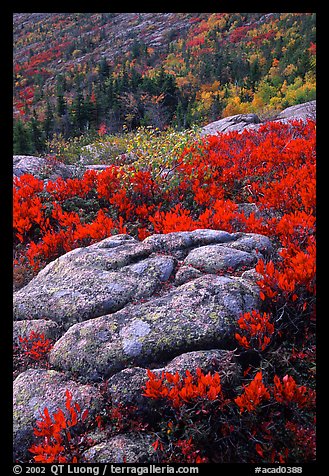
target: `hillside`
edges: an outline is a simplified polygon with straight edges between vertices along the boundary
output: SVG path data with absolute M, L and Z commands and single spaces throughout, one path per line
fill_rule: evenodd
M 108 132 L 117 133 L 144 125 L 162 129 L 169 125 L 182 129 L 206 123 L 233 114 L 255 112 L 267 115 L 292 105 L 315 99 L 315 14 L 305 13 L 82 13 L 75 14 L 55 13 L 16 13 L 14 19 L 14 153 L 21 154 L 49 152 L 47 141 L 60 134 L 65 138 L 94 133 L 101 127 Z
M 21 463 L 156 464 L 251 463 L 260 471 L 263 464 L 287 465 L 294 472 L 314 471 L 318 456 L 316 425 L 316 156 L 315 13 L 15 13 L 14 18 L 13 293 L 13 460 L 18 473 Z

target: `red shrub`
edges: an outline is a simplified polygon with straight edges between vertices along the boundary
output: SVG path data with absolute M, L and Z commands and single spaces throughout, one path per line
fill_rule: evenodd
M 79 421 L 84 422 L 89 414 L 87 409 L 82 412 L 78 403 L 72 401 L 72 395 L 70 391 L 66 390 L 65 394 L 66 400 L 65 404 L 66 412 L 59 408 L 51 417 L 47 407 L 44 410 L 36 424 L 34 431 L 34 435 L 42 439 L 41 443 L 32 445 L 29 451 L 34 454 L 34 461 L 40 463 L 78 463 L 79 450 L 72 438 L 71 431 L 68 429 L 75 427 Z

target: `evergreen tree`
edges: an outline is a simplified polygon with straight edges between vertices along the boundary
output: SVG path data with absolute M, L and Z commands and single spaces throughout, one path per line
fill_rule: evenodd
M 200 77 L 202 82 L 206 83 L 210 82 L 213 76 L 213 68 L 211 60 L 213 59 L 208 56 L 205 56 L 203 61 L 200 66 Z
M 14 122 L 13 129 L 13 155 L 28 155 L 32 153 L 31 138 L 28 130 L 20 119 Z
M 96 104 L 92 101 L 90 96 L 88 95 L 87 94 L 83 107 L 83 114 L 86 128 L 89 129 L 96 129 L 97 125 L 97 111 Z
M 250 65 L 249 78 L 249 82 L 250 86 L 253 90 L 254 92 L 256 84 L 258 83 L 261 77 L 261 72 L 258 58 L 256 58 Z
M 50 138 L 53 132 L 54 124 L 54 114 L 49 99 L 47 101 L 45 119 L 43 122 L 42 127 L 44 131 L 45 136 L 46 140 Z
M 32 153 L 36 153 L 39 154 L 44 151 L 45 145 L 44 137 L 43 136 L 40 123 L 37 117 L 36 111 L 34 109 L 33 113 L 33 117 L 31 119 L 29 126 L 29 132 L 30 136 Z
M 211 121 L 214 121 L 219 119 L 223 110 L 223 105 L 217 94 L 214 100 L 211 107 Z
M 57 100 L 56 111 L 59 116 L 63 116 L 65 113 L 67 106 L 66 102 L 62 93 L 59 93 L 57 97 Z
M 99 63 L 99 72 L 100 80 L 103 81 L 109 76 L 110 72 L 110 69 L 107 60 L 103 57 Z
M 81 90 L 80 85 L 78 85 L 78 89 L 75 97 L 72 103 L 71 109 L 71 113 L 73 128 L 75 134 L 79 134 L 83 132 L 84 127 L 86 123 L 85 119 L 84 102 L 84 98 Z
M 111 74 L 108 79 L 107 79 L 105 83 L 106 87 L 106 107 L 110 109 L 112 108 L 114 99 L 114 93 L 113 78 Z
M 157 95 L 164 94 L 164 98 L 163 105 L 167 110 L 169 114 L 169 119 L 170 121 L 176 110 L 178 103 L 178 90 L 176 84 L 175 77 L 170 74 L 166 74 L 162 66 L 160 72 L 158 76 L 156 81 L 157 85 Z
M 179 102 L 176 109 L 175 120 L 176 125 L 179 130 L 182 130 L 186 128 L 186 112 L 184 109 L 184 107 L 181 101 L 179 101 Z

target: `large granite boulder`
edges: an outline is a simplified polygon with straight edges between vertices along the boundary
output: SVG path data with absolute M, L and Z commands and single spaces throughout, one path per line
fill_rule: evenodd
M 263 124 L 264 124 L 256 114 L 240 114 L 226 117 L 208 124 L 201 129 L 201 136 L 214 135 L 218 133 L 227 133 L 233 131 L 242 132 L 246 130 L 257 130 Z M 285 109 L 270 121 L 288 122 L 292 120 L 299 120 L 306 121 L 308 118 L 316 120 L 316 100 L 292 106 Z
M 67 327 L 76 322 L 103 315 L 117 310 L 134 300 L 149 297 L 160 288 L 161 283 L 169 279 L 174 267 L 174 259 L 170 256 L 157 256 L 149 257 L 152 251 L 152 247 L 138 242 L 129 236 L 117 236 L 88 247 L 76 249 L 58 258 L 47 266 L 26 286 L 14 294 L 14 314 L 17 319 L 21 319 L 46 317 L 62 324 Z
M 271 251 L 271 243 L 269 239 L 256 234 L 230 233 L 218 230 L 197 230 L 190 232 L 170 233 L 166 235 L 154 235 L 140 242 L 127 235 L 117 235 L 85 248 L 78 248 L 60 257 L 49 264 L 33 279 L 24 287 L 14 293 L 14 316 L 15 320 L 38 319 L 49 319 L 61 324 L 66 330 L 75 323 L 91 319 L 118 311 L 130 303 L 150 297 L 164 288 L 170 280 L 174 280 L 176 271 L 179 267 L 177 260 L 183 260 L 182 265 L 191 266 L 196 270 L 195 276 L 200 276 L 198 270 L 206 273 L 226 272 L 231 268 L 238 269 L 253 268 L 258 258 Z M 177 282 L 186 282 L 186 278 Z
M 214 135 L 219 132 L 224 133 L 234 131 L 242 132 L 245 128 L 251 125 L 259 124 L 261 122 L 258 116 L 252 113 L 253 114 L 240 114 L 226 117 L 219 120 L 213 122 L 203 127 L 201 131 L 201 136 L 210 135 Z
M 260 304 L 258 287 L 250 281 L 237 277 L 218 276 L 207 274 L 201 277 L 184 284 L 161 296 L 142 303 L 130 304 L 120 311 L 73 325 L 55 344 L 50 353 L 50 361 L 53 368 L 77 373 L 91 380 L 97 380 L 108 377 L 125 368 L 133 366 L 147 366 L 165 361 L 187 351 L 214 348 L 226 348 L 234 342 L 235 324 L 241 314 L 258 308 Z
M 148 412 L 148 399 L 141 394 L 147 377 L 146 369 L 184 373 L 188 369 L 192 371 L 199 367 L 206 371 L 219 371 L 223 385 L 234 386 L 240 384 L 240 367 L 234 356 L 236 323 L 242 313 L 261 307 L 257 282 L 261 278 L 253 268 L 258 259 L 272 257 L 274 252 L 271 242 L 266 236 L 249 233 L 228 233 L 224 231 L 202 229 L 192 231 L 150 236 L 143 241 L 138 241 L 128 235 L 115 235 L 85 248 L 73 250 L 50 263 L 25 287 L 14 293 L 14 343 L 18 343 L 18 335 L 28 336 L 31 331 L 42 333 L 55 341 L 49 355 L 49 370 L 29 369 L 18 375 L 14 382 L 14 459 L 26 463 L 31 457 L 27 450 L 34 443 L 33 426 L 45 407 L 52 413 L 65 406 L 65 390 L 69 389 L 82 408 L 88 408 L 91 419 L 104 410 L 104 395 L 100 391 L 101 382 L 107 381 L 107 401 L 115 405 L 135 405 L 139 412 Z M 124 434 L 110 437 L 106 432 L 98 435 L 92 447 L 84 453 L 85 461 L 142 462 L 152 461 L 153 449 L 148 435 Z

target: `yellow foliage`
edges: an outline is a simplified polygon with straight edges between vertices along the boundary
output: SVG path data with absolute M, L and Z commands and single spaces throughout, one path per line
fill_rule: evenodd
M 72 52 L 72 56 L 75 58 L 79 56 L 81 54 L 81 50 L 77 49 Z
M 246 114 L 250 112 L 251 112 L 251 104 L 246 102 L 241 102 L 240 98 L 238 96 L 234 96 L 234 97 L 228 99 L 228 101 L 227 105 L 223 111 L 223 117 L 227 117 L 233 115 L 242 114 Z
M 302 78 L 297 77 L 294 82 L 294 83 L 286 87 L 284 98 L 285 102 L 291 105 L 309 101 L 310 100 L 315 99 L 316 90 L 316 86 L 315 82 L 310 79 L 303 82 Z
M 270 108 L 276 109 L 280 109 L 282 104 L 282 98 L 280 97 L 276 96 L 272 98 L 271 97 L 269 104 Z
M 251 108 L 252 112 L 256 112 L 264 107 L 264 105 L 265 105 L 263 100 L 259 95 L 255 94 L 253 99 L 251 103 Z
M 287 89 L 288 85 L 287 87 L 287 82 L 285 79 L 280 90 L 281 94 L 284 95 L 286 94 Z

